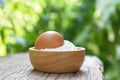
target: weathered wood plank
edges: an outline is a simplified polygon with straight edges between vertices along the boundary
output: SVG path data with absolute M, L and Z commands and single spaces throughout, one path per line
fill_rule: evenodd
M 35 71 L 32 67 L 30 62 L 29 59 L 28 53 L 18 53 L 20 54 L 10 55 L 9 56 L 2 58 L 0 58 L 0 80 L 102 80 L 104 79 L 103 72 L 103 64 L 101 60 L 94 56 L 86 56 L 83 64 L 81 68 L 78 72 L 74 73 L 58 74 L 50 74 L 37 71 Z

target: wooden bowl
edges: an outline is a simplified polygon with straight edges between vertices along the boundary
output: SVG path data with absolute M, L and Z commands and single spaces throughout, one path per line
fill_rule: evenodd
M 76 47 L 78 48 L 78 50 L 72 51 L 41 51 L 37 49 L 34 48 L 34 47 L 30 47 L 32 48 L 29 48 L 29 54 L 31 63 L 34 69 L 44 72 L 55 73 L 62 73 L 75 72 L 79 70 L 83 62 L 85 53 L 85 48 L 80 47 Z

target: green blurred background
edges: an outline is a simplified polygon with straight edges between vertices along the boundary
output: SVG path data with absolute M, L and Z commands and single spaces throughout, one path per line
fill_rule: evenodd
M 120 0 L 7 0 L 5 4 L 5 0 L 0 0 L 0 7 L 1 5 L 0 12 L 0 57 L 6 56 L 6 55 L 19 52 L 28 51 L 29 47 L 34 46 L 34 42 L 38 35 L 45 31 L 52 30 L 56 31 L 62 34 L 64 38 L 65 39 L 71 41 L 77 46 L 81 46 L 86 48 L 86 55 L 94 55 L 99 57 L 104 63 L 104 70 L 105 80 L 120 80 L 119 78 L 120 74 L 120 68 L 119 70 L 120 64 Z

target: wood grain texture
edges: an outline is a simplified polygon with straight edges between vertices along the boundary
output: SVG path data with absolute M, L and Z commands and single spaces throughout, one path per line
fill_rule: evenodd
M 30 58 L 30 60 L 34 68 L 35 69 L 43 72 L 56 73 L 63 73 L 74 72 L 78 71 L 82 64 L 84 59 L 85 52 L 85 48 L 78 48 L 77 50 L 73 51 L 41 51 L 33 47 L 31 48 L 30 48 L 29 52 Z
M 58 74 L 50 74 L 37 71 L 33 69 L 29 59 L 29 57 L 28 53 L 18 53 L 20 54 L 10 55 L 9 56 L 2 58 L 0 58 L 0 80 L 104 80 L 103 71 L 103 62 L 102 64 L 101 60 L 94 56 L 85 56 L 85 59 L 83 64 L 81 68 L 78 72 L 74 73 Z

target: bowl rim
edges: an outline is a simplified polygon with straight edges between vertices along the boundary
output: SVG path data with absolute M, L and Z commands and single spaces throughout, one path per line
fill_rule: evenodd
M 39 49 L 35 49 L 35 47 L 30 47 L 29 50 L 30 51 L 43 52 L 74 52 L 81 51 L 85 51 L 85 48 L 83 47 L 77 47 L 76 46 L 77 50 L 67 50 L 69 51 L 65 50 L 67 51 L 57 50 L 58 51 L 53 50 L 49 51 L 51 50 L 45 51 L 47 50 L 44 51 Z

